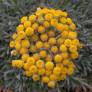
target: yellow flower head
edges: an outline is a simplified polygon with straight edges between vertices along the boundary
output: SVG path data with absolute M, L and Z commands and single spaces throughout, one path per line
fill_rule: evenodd
M 36 61 L 36 66 L 39 68 L 43 68 L 44 66 L 44 61 L 43 60 L 40 60 Z
M 48 84 L 48 87 L 53 88 L 55 87 L 55 82 L 54 81 L 50 81 Z
M 46 63 L 45 65 L 46 69 L 50 70 L 53 69 L 54 65 L 53 62 L 49 62 L 51 61 L 47 62 Z
M 55 54 L 54 61 L 57 62 L 62 62 L 63 57 L 61 55 L 57 54 L 56 56 Z
M 45 76 L 42 77 L 42 82 L 44 83 L 48 83 L 49 81 L 49 77 Z
M 29 20 L 32 22 L 36 21 L 36 15 L 32 14 L 34 15 L 30 15 L 29 18 Z
M 21 60 L 13 60 L 12 62 L 12 66 L 18 68 L 22 68 L 24 62 Z
M 11 49 L 11 55 L 16 56 L 20 59 L 16 60 L 12 60 L 12 67 L 14 68 L 18 68 L 23 70 L 23 74 L 27 77 L 33 79 L 33 81 L 39 81 L 43 83 L 46 83 L 48 87 L 53 88 L 55 87 L 58 81 L 62 81 L 64 80 L 69 76 L 73 75 L 75 70 L 75 66 L 73 62 L 73 60 L 77 59 L 79 57 L 79 53 L 78 52 L 83 46 L 83 44 L 79 41 L 78 36 L 78 34 L 76 30 L 76 25 L 73 21 L 69 16 L 68 13 L 62 10 L 55 9 L 44 7 L 46 8 L 37 8 L 37 11 L 31 15 L 27 16 L 23 16 L 20 20 L 20 24 L 16 27 L 16 32 L 14 32 L 12 36 L 10 41 L 9 46 Z

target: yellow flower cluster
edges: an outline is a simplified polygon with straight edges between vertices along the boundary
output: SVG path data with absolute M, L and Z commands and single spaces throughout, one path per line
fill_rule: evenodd
M 46 8 L 42 8 L 44 9 L 39 9 L 33 14 L 27 17 L 28 16 L 23 16 L 20 21 L 22 22 L 17 26 L 16 31 L 12 36 L 12 40 L 10 42 L 10 48 L 12 48 L 11 54 L 15 56 L 18 54 L 20 55 L 20 59 L 18 60 L 13 60 L 12 62 L 12 66 L 18 68 L 22 68 L 24 71 L 24 75 L 28 77 L 31 77 L 34 81 L 38 81 L 39 80 L 48 85 L 48 87 L 54 88 L 57 82 L 66 79 L 66 77 L 72 75 L 74 72 L 75 67 L 72 61 L 75 59 L 77 59 L 79 55 L 78 52 L 79 49 L 82 48 L 82 44 L 79 41 L 77 37 L 76 25 L 74 24 L 72 20 L 65 11 Z

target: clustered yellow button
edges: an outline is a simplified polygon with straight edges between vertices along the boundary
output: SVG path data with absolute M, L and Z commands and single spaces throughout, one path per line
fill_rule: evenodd
M 33 81 L 37 81 L 39 80 L 45 84 L 49 85 L 47 86 L 53 88 L 55 87 L 57 82 L 60 81 L 64 80 L 69 76 L 73 74 L 75 69 L 75 66 L 72 61 L 78 58 L 79 55 L 78 52 L 79 49 L 82 48 L 82 45 L 78 39 L 77 35 L 76 26 L 73 22 L 71 18 L 69 18 L 68 13 L 64 11 L 60 10 L 56 10 L 51 8 L 42 8 L 44 9 L 39 9 L 33 14 L 27 17 L 28 16 L 23 16 L 20 21 L 22 22 L 17 26 L 16 31 L 12 36 L 12 38 L 9 45 L 12 50 L 10 54 L 15 56 L 19 54 L 20 56 L 21 57 L 17 60 L 12 60 L 12 67 L 17 68 L 22 68 L 24 72 L 24 75 L 33 79 Z

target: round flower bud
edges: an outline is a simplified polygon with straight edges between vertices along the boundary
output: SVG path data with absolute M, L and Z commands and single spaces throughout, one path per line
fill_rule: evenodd
M 55 87 L 55 82 L 54 81 L 50 81 L 48 84 L 48 87 L 53 88 Z
M 43 33 L 40 37 L 42 41 L 47 41 L 48 37 L 48 35 L 44 33 L 44 35 Z
M 51 45 L 55 45 L 56 43 L 56 39 L 54 38 L 50 38 L 49 41 L 50 46 Z
M 28 36 L 32 36 L 34 33 L 34 29 L 30 27 L 29 27 L 25 30 L 25 34 Z
M 38 31 L 40 33 L 44 33 L 45 32 L 45 28 L 43 26 L 39 26 Z
M 53 69 L 54 65 L 53 62 L 46 62 L 45 67 L 47 67 L 45 68 L 49 70 Z
M 44 83 L 48 83 L 49 81 L 49 77 L 45 76 L 42 77 L 42 82 Z
M 25 29 L 26 28 L 31 26 L 31 22 L 29 21 L 25 21 L 24 24 Z
M 36 61 L 36 66 L 39 68 L 43 68 L 44 66 L 44 61 L 43 60 L 40 60 Z
M 67 48 L 63 43 L 60 47 L 60 51 L 62 52 L 66 52 L 67 50 Z
M 33 81 L 38 81 L 40 79 L 39 75 L 35 74 L 32 76 Z
M 61 55 L 57 54 L 56 56 L 55 54 L 54 61 L 57 62 L 62 62 L 63 59 Z
M 36 42 L 36 46 L 38 50 L 39 49 L 43 47 L 43 43 L 41 41 L 37 41 L 39 42 Z
M 56 46 L 52 46 L 51 49 L 52 53 L 54 53 L 54 54 L 58 52 L 58 47 Z

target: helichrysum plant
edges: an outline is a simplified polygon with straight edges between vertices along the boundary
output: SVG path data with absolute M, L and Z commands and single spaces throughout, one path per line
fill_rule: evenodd
M 76 67 L 75 66 L 73 62 L 73 61 L 79 57 L 78 50 L 82 48 L 82 44 L 78 39 L 78 35 L 76 30 L 76 26 L 70 17 L 69 17 L 67 12 L 61 10 L 57 10 L 50 8 L 42 8 L 44 9 L 38 8 L 36 12 L 29 16 L 24 16 L 20 19 L 20 23 L 17 27 L 15 32 L 14 33 L 11 38 L 10 44 L 9 45 L 11 49 L 11 55 L 15 56 L 18 55 L 19 55 L 19 59 L 17 60 L 12 60 L 12 67 L 20 69 L 24 70 L 23 71 L 24 76 L 28 77 L 33 79 L 34 83 L 36 81 L 40 81 L 45 84 L 49 86 L 47 87 L 53 88 L 56 86 L 57 82 L 65 80 L 68 76 L 71 76 L 74 72 Z

